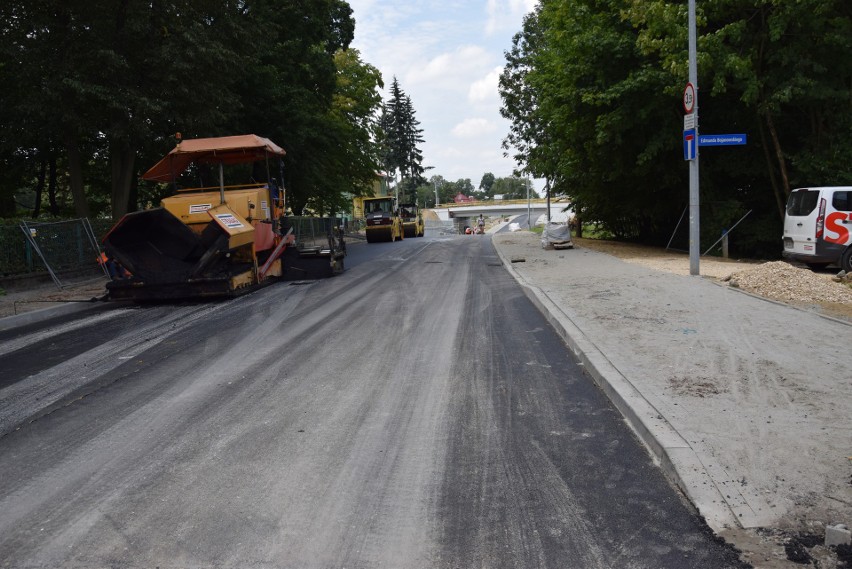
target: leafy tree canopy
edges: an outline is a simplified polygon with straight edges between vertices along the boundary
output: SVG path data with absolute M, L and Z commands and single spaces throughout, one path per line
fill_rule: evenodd
M 38 0 L 11 0 L 0 5 L 0 79 L 6 87 L 0 92 L 0 118 L 7 134 L 0 142 L 0 161 L 5 167 L 0 179 L 0 213 L 15 212 L 14 196 L 23 188 L 39 188 L 57 199 L 56 212 L 67 202 L 78 215 L 110 213 L 113 217 L 159 199 L 163 189 L 147 183 L 136 186 L 139 175 L 173 146 L 176 131 L 189 138 L 251 133 L 271 138 L 287 150 L 283 177 L 295 210 L 309 203 L 321 211 L 340 210 L 343 192 L 362 192 L 379 167 L 376 115 L 381 104 L 381 77 L 377 70 L 349 48 L 355 24 L 349 4 L 342 0 L 280 3 L 269 0 L 248 0 L 243 2 L 179 0 L 152 3 Z
M 687 203 L 688 167 L 682 158 L 681 139 L 683 109 L 679 99 L 687 79 L 687 12 L 685 2 L 673 0 L 542 0 L 514 38 L 500 82 L 503 115 L 512 122 L 504 145 L 525 172 L 548 179 L 555 194 L 571 196 L 575 210 L 583 219 L 597 221 L 618 237 L 665 243 Z M 784 200 L 791 187 L 849 182 L 852 165 L 852 57 L 852 5 L 842 0 L 708 0 L 698 3 L 700 129 L 706 133 L 746 132 L 750 137 L 747 147 L 701 150 L 702 230 L 708 243 L 749 209 L 753 213 L 735 241 L 751 255 L 777 254 Z

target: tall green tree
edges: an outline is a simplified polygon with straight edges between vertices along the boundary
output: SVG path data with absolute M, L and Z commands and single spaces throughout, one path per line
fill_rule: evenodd
M 483 175 L 479 185 L 479 189 L 487 196 L 493 196 L 492 187 L 495 181 L 495 177 L 493 173 L 488 172 Z
M 399 84 L 398 80 L 394 75 L 390 88 L 390 98 L 384 103 L 380 123 L 382 130 L 382 157 L 385 170 L 389 173 L 394 173 L 404 167 L 407 153 L 405 131 L 404 103 L 406 96 Z
M 286 150 L 284 182 L 293 211 L 299 213 L 313 199 L 315 205 L 332 203 L 335 196 L 351 188 L 342 186 L 337 173 L 347 167 L 338 150 L 343 143 L 339 119 L 332 112 L 334 97 L 338 89 L 338 69 L 335 62 L 335 52 L 347 49 L 353 38 L 355 24 L 350 6 L 342 0 L 318 0 L 310 2 L 280 2 L 273 0 L 254 0 L 245 3 L 245 17 L 242 29 L 251 32 L 248 59 L 241 76 L 242 106 L 229 125 L 233 131 L 248 131 L 271 138 Z
M 347 50 L 339 50 L 335 55 L 337 74 L 336 90 L 333 98 L 332 113 L 340 122 L 344 135 L 345 151 L 344 164 L 349 164 L 345 173 L 350 181 L 351 188 L 355 193 L 362 194 L 371 190 L 380 167 L 379 147 L 377 141 L 380 136 L 380 128 L 377 117 L 382 107 L 381 89 L 384 87 L 381 74 L 377 68 L 361 60 L 359 52 L 351 48 Z
M 292 206 L 298 211 L 310 201 L 325 212 L 340 206 L 342 193 L 363 191 L 377 169 L 374 116 L 381 101 L 381 80 L 377 70 L 346 49 L 354 36 L 354 21 L 349 3 L 340 0 L 288 3 L 260 0 L 239 2 L 183 0 L 145 3 L 67 0 L 11 0 L 0 5 L 0 81 L 10 87 L 0 91 L 0 117 L 9 135 L 0 140 L 0 162 L 10 165 L 2 174 L 15 179 L 0 191 L 0 206 L 14 211 L 13 194 L 18 187 L 43 188 L 49 195 L 52 164 L 60 168 L 59 183 L 68 179 L 78 215 L 98 213 L 105 207 L 116 217 L 142 203 L 156 202 L 162 190 L 146 182 L 137 188 L 138 175 L 174 146 L 174 132 L 193 138 L 254 132 L 275 140 L 287 150 L 284 180 Z
M 572 196 L 575 208 L 586 217 L 610 223 L 615 234 L 625 237 L 660 235 L 664 229 L 659 223 L 678 209 L 680 201 L 671 198 L 683 177 L 678 170 L 678 146 L 679 118 L 674 102 L 661 97 L 673 79 L 650 58 L 642 55 L 636 45 L 636 31 L 620 16 L 621 0 L 575 0 L 571 2 L 544 1 L 524 22 L 524 30 L 516 36 L 499 86 L 504 100 L 503 113 L 513 122 L 506 144 L 519 149 L 516 158 L 521 160 L 525 171 L 551 180 L 554 192 Z
M 749 145 L 732 152 L 709 149 L 702 153 L 702 193 L 711 195 L 710 205 L 722 204 L 718 211 L 710 210 L 708 217 L 715 215 L 724 223 L 724 210 L 736 204 L 738 212 L 753 210 L 748 222 L 738 229 L 740 242 L 745 237 L 758 254 L 777 255 L 786 198 L 791 188 L 807 185 L 828 185 L 846 183 L 852 173 L 852 64 L 852 5 L 838 0 L 803 0 L 791 3 L 778 0 L 718 0 L 699 4 L 699 70 L 701 130 L 707 132 L 749 132 Z M 686 16 L 676 2 L 648 1 L 634 4 L 627 13 L 639 32 L 639 48 L 660 58 L 662 66 L 685 73 Z
M 400 174 L 400 187 L 404 194 L 412 195 L 423 180 L 422 152 L 419 147 L 424 141 L 413 104 L 409 96 L 404 93 L 395 76 L 390 87 L 390 99 L 385 103 L 381 119 L 383 152 L 383 161 L 385 169 L 394 177 L 397 170 Z
M 238 45 L 231 28 L 237 12 L 229 1 L 198 3 L 191 0 L 146 3 L 93 1 L 10 0 L 2 5 L 0 16 L 4 21 L 0 81 L 18 86 L 2 94 L 2 107 L 17 111 L 10 122 L 14 131 L 34 133 L 38 140 L 31 143 L 26 135 L 15 139 L 18 148 L 34 145 L 44 155 L 62 148 L 77 215 L 89 215 L 93 192 L 98 186 L 84 180 L 87 169 L 108 163 L 108 176 L 103 186 L 114 218 L 128 211 L 138 172 L 137 157 L 178 121 L 210 125 L 221 121 L 224 111 L 237 103 L 232 87 L 239 60 L 233 47 Z
M 760 164 L 760 183 L 772 191 L 778 217 L 783 217 L 783 204 L 792 187 L 803 184 L 834 184 L 850 178 L 852 146 L 847 143 L 852 133 L 850 91 L 852 77 L 852 4 L 838 0 L 804 0 L 793 2 L 778 0 L 716 0 L 699 6 L 701 63 L 699 83 L 702 87 L 701 113 L 711 124 L 724 121 L 738 123 L 752 131 L 759 152 L 749 160 Z M 639 44 L 645 52 L 659 54 L 663 65 L 683 70 L 685 58 L 685 16 L 677 3 L 660 0 L 634 3 L 628 13 L 639 32 Z
M 30 2 L 6 2 L 0 5 L 0 81 L 5 86 L 0 92 L 0 117 L 4 126 L 4 135 L 0 141 L 0 151 L 6 164 L 4 173 L 7 178 L 3 188 L 5 211 L 14 214 L 15 205 L 13 196 L 18 186 L 35 179 L 34 173 L 46 157 L 54 156 L 57 150 L 69 148 L 67 165 L 71 175 L 77 213 L 88 216 L 88 207 L 83 190 L 82 165 L 78 132 L 89 117 L 87 107 L 71 108 L 72 90 L 79 84 L 75 70 L 79 65 L 79 52 L 90 53 L 85 36 L 69 15 L 73 5 L 42 0 Z
M 382 81 L 380 72 L 373 66 L 363 62 L 357 50 L 337 50 L 334 59 L 338 75 L 329 116 L 322 118 L 327 130 L 325 135 L 330 144 L 319 159 L 325 167 L 323 181 L 323 191 L 314 193 L 308 200 L 308 205 L 315 211 L 323 213 L 339 212 L 348 209 L 352 195 L 366 195 L 372 191 L 380 166 L 377 140 L 379 127 L 377 117 L 382 105 L 381 91 Z

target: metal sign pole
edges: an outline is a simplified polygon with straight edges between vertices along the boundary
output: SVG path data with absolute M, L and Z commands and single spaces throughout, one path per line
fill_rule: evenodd
M 525 178 L 527 189 L 527 200 L 528 222 L 528 228 L 531 229 L 531 214 L 530 181 L 528 178 Z
M 549 226 L 551 222 L 551 203 L 550 186 L 549 179 L 547 179 L 545 185 L 546 194 L 547 202 L 547 225 Z
M 695 116 L 695 138 L 696 142 L 694 159 L 689 161 L 689 208 L 690 214 L 689 218 L 690 226 L 689 237 L 690 275 L 699 275 L 700 239 L 699 175 L 699 147 L 697 143 L 698 135 L 698 104 L 697 53 L 696 12 L 695 0 L 689 0 L 688 7 L 689 63 L 689 82 L 694 86 L 695 94 L 694 112 Z

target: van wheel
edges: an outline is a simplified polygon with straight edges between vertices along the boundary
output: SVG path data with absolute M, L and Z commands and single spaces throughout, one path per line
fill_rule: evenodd
M 840 263 L 841 268 L 848 273 L 852 273 L 852 246 L 849 246 L 844 252 L 841 258 Z

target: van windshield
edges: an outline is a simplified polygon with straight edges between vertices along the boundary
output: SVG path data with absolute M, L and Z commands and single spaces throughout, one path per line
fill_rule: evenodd
M 787 215 L 792 216 L 806 216 L 813 212 L 817 205 L 819 196 L 819 190 L 799 190 L 791 193 L 788 199 L 786 209 Z

